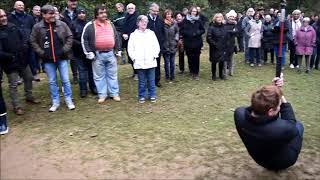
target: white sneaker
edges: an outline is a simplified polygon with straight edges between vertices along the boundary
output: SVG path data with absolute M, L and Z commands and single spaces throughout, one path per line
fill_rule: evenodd
M 134 80 L 137 81 L 138 81 L 138 75 L 136 73 L 134 76 Z
M 294 68 L 294 65 L 292 64 L 291 63 L 289 67 L 292 69 Z
M 299 64 L 298 66 L 297 64 L 296 68 L 300 68 Z
M 0 131 L 0 135 L 3 135 L 8 133 L 9 131 L 9 127 L 6 127 L 6 130 Z
M 67 104 L 68 109 L 70 110 L 74 110 L 76 108 L 73 102 L 70 102 L 72 103 Z
M 58 109 L 60 105 L 56 104 L 52 105 L 49 109 L 49 112 L 54 112 Z

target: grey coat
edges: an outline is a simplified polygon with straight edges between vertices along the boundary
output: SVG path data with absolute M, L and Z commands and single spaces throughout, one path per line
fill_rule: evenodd
M 164 36 L 163 53 L 168 54 L 168 53 L 172 54 L 176 52 L 177 50 L 177 46 L 179 38 L 179 28 L 176 22 L 175 22 L 171 25 L 165 24 L 164 27 L 165 27 Z

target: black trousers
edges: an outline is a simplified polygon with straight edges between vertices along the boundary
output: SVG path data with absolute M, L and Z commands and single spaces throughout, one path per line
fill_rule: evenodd
M 243 36 L 237 36 L 237 40 L 239 49 L 242 53 L 244 50 L 244 45 Z
M 311 70 L 314 66 L 315 69 L 319 69 L 320 52 L 320 46 L 318 45 L 316 49 L 316 53 L 314 53 L 311 57 L 310 66 Z
M 0 81 L 0 114 L 2 114 L 6 113 L 7 110 L 6 109 L 5 101 L 4 100 L 2 90 L 2 84 Z
M 161 77 L 161 66 L 160 68 L 161 62 L 161 53 L 159 53 L 159 57 L 155 60 L 157 60 L 157 66 L 155 70 L 155 82 L 156 86 L 160 81 Z
M 133 70 L 133 74 L 135 75 L 139 74 L 136 72 L 138 71 L 134 69 L 133 62 L 128 53 L 128 51 L 126 47 L 126 51 L 128 59 L 128 63 L 131 64 Z
M 271 63 L 274 63 L 274 49 L 272 48 L 264 48 L 264 52 L 263 59 L 264 57 L 264 62 L 267 62 L 268 58 L 268 52 L 270 52 L 271 59 Z
M 290 64 L 294 64 L 292 65 L 296 66 L 298 65 L 295 47 L 294 41 L 290 41 L 288 42 L 290 53 Z
M 198 75 L 199 74 L 200 62 L 200 57 L 201 49 L 196 48 L 194 49 L 186 49 L 186 55 L 187 53 L 188 62 L 191 75 L 192 74 Z
M 185 55 L 185 50 L 183 48 L 179 48 L 178 52 L 179 56 L 179 70 L 182 72 L 186 71 L 185 70 L 185 63 L 184 59 Z
M 78 66 L 77 61 L 74 55 L 74 52 L 72 52 L 72 56 L 70 58 L 70 64 L 73 77 L 73 79 L 78 79 Z
M 225 77 L 224 76 L 223 70 L 224 72 L 224 66 L 225 62 L 223 61 L 219 61 L 221 62 L 213 62 L 211 63 L 211 67 L 212 77 L 216 77 L 216 73 L 217 69 L 216 66 L 218 63 L 219 69 L 219 77 L 221 78 Z

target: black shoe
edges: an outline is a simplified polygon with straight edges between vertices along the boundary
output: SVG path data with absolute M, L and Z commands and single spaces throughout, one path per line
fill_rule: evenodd
M 73 84 L 78 84 L 78 77 L 74 77 L 72 83 Z
M 217 80 L 217 77 L 216 76 L 212 76 L 212 80 L 215 81 Z
M 226 76 L 220 76 L 220 79 L 223 80 L 227 80 Z
M 87 91 L 85 90 L 81 90 L 80 92 L 80 96 L 81 98 L 85 98 L 87 95 Z
M 159 83 L 161 82 L 159 82 L 155 85 L 160 88 L 161 87 L 163 86 Z
M 92 88 L 94 89 L 91 89 L 91 93 L 94 95 L 97 95 L 98 93 L 96 88 Z

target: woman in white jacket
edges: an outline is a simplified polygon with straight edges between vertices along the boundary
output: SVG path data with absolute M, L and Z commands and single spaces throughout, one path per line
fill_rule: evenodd
M 147 96 L 146 91 L 148 85 L 148 95 L 150 98 L 151 102 L 156 102 L 157 96 L 156 97 L 155 74 L 155 67 L 157 67 L 157 63 L 156 59 L 158 56 L 160 51 L 160 47 L 157 39 L 155 33 L 147 28 L 148 20 L 147 16 L 141 14 L 137 19 L 137 24 L 138 28 L 131 35 L 128 44 L 128 53 L 133 62 L 134 69 L 136 69 L 138 73 L 138 88 L 139 102 L 144 103 Z

